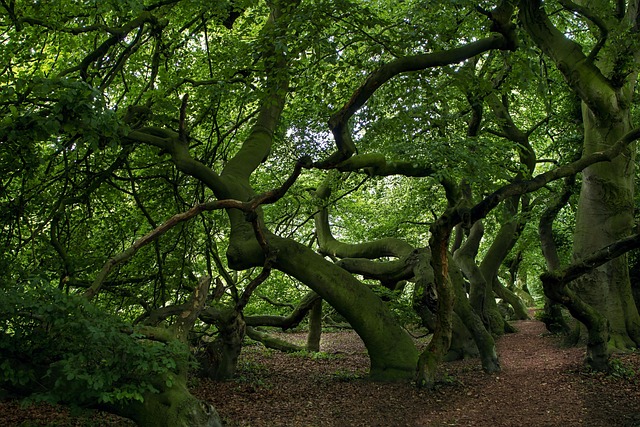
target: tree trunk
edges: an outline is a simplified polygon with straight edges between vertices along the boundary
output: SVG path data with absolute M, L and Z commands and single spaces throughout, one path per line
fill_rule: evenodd
M 226 380 L 234 377 L 237 365 L 237 361 L 242 349 L 242 344 L 245 334 L 246 325 L 242 314 L 232 309 L 228 309 L 220 312 L 220 317 L 215 319 L 215 324 L 218 329 L 218 336 L 214 341 L 206 344 L 204 352 L 197 358 L 200 364 L 201 370 L 205 376 L 217 380 Z
M 578 207 L 574 240 L 574 258 L 579 259 L 620 239 L 629 235 L 633 225 L 634 203 L 634 167 L 635 151 L 633 147 L 610 162 L 596 164 L 588 167 L 584 171 Z M 578 295 L 588 304 L 604 315 L 608 320 L 610 331 L 610 346 L 615 349 L 626 350 L 637 348 L 640 344 L 640 317 L 632 295 L 626 254 L 577 279 L 573 285 Z M 605 149 L 615 142 L 631 128 L 628 112 L 619 114 L 623 121 L 603 121 L 593 115 L 587 107 L 583 105 L 583 114 L 585 131 L 584 146 L 585 155 Z
M 493 338 L 483 324 L 479 316 L 473 311 L 467 298 L 462 275 L 455 262 L 450 257 L 449 264 L 449 273 L 455 295 L 455 301 L 453 317 L 451 342 L 448 353 L 443 357 L 445 361 L 459 360 L 480 355 L 483 367 L 487 371 L 499 370 L 499 365 L 495 351 L 495 346 Z M 422 251 L 420 256 L 414 267 L 414 273 L 416 280 L 413 299 L 413 308 L 422 320 L 423 326 L 433 333 L 436 329 L 437 315 L 437 299 L 433 272 L 428 251 Z
M 431 388 L 435 386 L 437 367 L 450 348 L 453 325 L 453 310 L 455 299 L 455 295 L 449 275 L 449 258 L 448 247 L 450 235 L 458 217 L 455 208 L 448 208 L 431 227 L 431 236 L 429 242 L 429 247 L 431 251 L 431 262 L 437 298 L 436 325 L 432 339 L 420 355 L 416 372 L 416 383 L 417 387 Z
M 222 427 L 221 421 L 216 411 L 211 405 L 196 398 L 191 394 L 186 386 L 186 379 L 175 379 L 170 387 L 166 387 L 166 382 L 158 385 L 161 389 L 161 393 L 148 393 L 144 395 L 144 402 L 134 401 L 125 406 L 108 408 L 109 411 L 133 420 L 141 427 Z
M 451 281 L 455 294 L 455 303 L 454 310 L 474 340 L 475 346 L 480 357 L 483 370 L 488 373 L 500 371 L 500 365 L 493 337 L 486 328 L 478 314 L 472 308 L 468 299 L 467 299 L 463 284 L 464 281 L 462 273 L 454 264 L 449 270 Z
M 411 338 L 398 323 L 384 303 L 367 287 L 343 269 L 328 262 L 321 256 L 306 247 L 291 240 L 274 237 L 269 242 L 278 253 L 274 267 L 296 278 L 310 287 L 346 319 L 362 339 L 368 351 L 371 363 L 370 376 L 373 380 L 388 381 L 409 380 L 413 378 L 418 357 L 418 352 Z
M 487 292 L 491 295 L 496 294 L 505 301 L 511 305 L 514 310 L 516 318 L 521 320 L 528 319 L 528 311 L 520 298 L 512 292 L 507 290 L 499 281 L 497 276 L 500 266 L 511 250 L 517 241 L 520 235 L 524 224 L 521 219 L 513 219 L 512 216 L 517 214 L 518 211 L 517 206 L 519 202 L 519 198 L 513 198 L 505 201 L 504 213 L 503 215 L 509 219 L 503 223 L 482 262 L 480 265 L 480 269 L 489 286 L 489 290 Z M 508 323 L 503 322 L 504 332 L 512 332 L 512 329 Z M 498 310 L 494 299 L 493 304 L 489 300 L 489 306 L 491 310 Z M 500 334 L 501 331 L 492 329 L 492 332 Z
M 637 81 L 640 52 L 636 45 L 625 43 L 637 25 L 637 2 L 630 2 L 616 24 L 608 26 L 618 43 L 606 43 L 594 58 L 587 57 L 581 45 L 569 38 L 551 22 L 540 0 L 520 2 L 520 18 L 524 27 L 544 53 L 553 60 L 571 88 L 581 98 L 584 133 L 583 156 L 605 151 L 632 128 L 630 110 Z M 633 222 L 635 144 L 631 144 L 609 162 L 594 164 L 583 170 L 574 237 L 574 258 L 579 259 L 630 234 Z M 576 293 L 586 304 L 607 317 L 610 329 L 610 346 L 621 349 L 636 348 L 640 343 L 640 317 L 632 298 L 626 256 L 622 256 L 592 271 L 573 284 Z
M 308 351 L 316 352 L 320 352 L 320 343 L 322 331 L 322 300 L 320 299 L 313 304 L 309 313 L 309 321 L 307 341 L 306 347 Z

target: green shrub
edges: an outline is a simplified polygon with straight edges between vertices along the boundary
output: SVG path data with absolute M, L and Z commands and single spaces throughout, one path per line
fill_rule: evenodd
M 83 298 L 66 295 L 56 290 L 28 291 L 21 289 L 4 293 L 6 298 L 0 299 L 0 351 L 4 356 L 0 366 L 0 387 L 25 396 L 30 400 L 45 401 L 53 403 L 69 403 L 82 406 L 104 403 L 109 404 L 133 400 L 142 401 L 145 393 L 156 392 L 161 380 L 168 386 L 174 381 L 174 375 L 189 365 L 189 350 L 177 341 L 166 344 L 149 340 L 134 331 L 131 326 L 101 311 Z

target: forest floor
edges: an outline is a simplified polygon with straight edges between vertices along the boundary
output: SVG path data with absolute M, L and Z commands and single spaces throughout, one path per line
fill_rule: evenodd
M 563 347 L 559 339 L 545 334 L 544 324 L 535 320 L 513 322 L 519 332 L 501 337 L 497 344 L 502 367 L 501 373 L 488 375 L 482 372 L 478 359 L 446 363 L 442 369 L 441 382 L 433 391 L 419 390 L 409 384 L 382 384 L 366 381 L 368 360 L 362 341 L 352 332 L 332 332 L 323 334 L 321 353 L 284 354 L 252 345 L 242 351 L 237 379 L 222 383 L 205 380 L 194 381 L 192 389 L 195 395 L 212 402 L 229 427 L 318 426 L 352 427 L 359 426 L 490 426 L 494 427 L 517 426 L 558 426 L 627 427 L 640 426 L 640 353 L 616 355 L 612 375 L 592 373 L 583 367 L 584 347 Z M 0 402 L 0 426 L 132 426 L 131 422 L 106 414 L 96 413 L 73 416 L 63 409 L 43 405 L 21 408 L 16 402 Z M 304 342 L 306 336 L 301 333 L 281 334 L 291 341 Z

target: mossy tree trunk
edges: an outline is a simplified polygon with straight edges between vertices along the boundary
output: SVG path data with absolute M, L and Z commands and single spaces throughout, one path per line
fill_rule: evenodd
M 598 25 L 603 32 L 603 37 L 615 38 L 621 42 L 599 43 L 587 57 L 576 41 L 568 38 L 550 22 L 541 1 L 521 1 L 520 16 L 526 30 L 537 44 L 555 63 L 569 86 L 581 99 L 584 128 L 583 157 L 605 151 L 631 130 L 630 108 L 637 78 L 637 70 L 640 54 L 637 44 L 632 42 L 637 36 L 638 2 L 618 3 L 616 14 L 598 17 Z M 594 164 L 584 170 L 579 200 L 574 237 L 574 258 L 580 259 L 628 235 L 633 226 L 635 145 L 631 144 L 610 162 Z M 585 274 L 574 285 L 577 296 L 608 319 L 610 331 L 610 346 L 621 349 L 636 348 L 640 343 L 640 317 L 632 298 L 626 257 L 623 256 Z M 572 13 L 586 13 L 578 6 L 565 5 L 573 8 Z
M 322 330 L 322 299 L 318 299 L 312 306 L 309 312 L 308 322 L 308 332 L 306 348 L 309 351 L 316 352 L 320 352 L 320 345 Z
M 398 323 L 384 303 L 373 291 L 353 277 L 350 273 L 325 259 L 308 248 L 291 240 L 274 237 L 270 243 L 277 251 L 278 255 L 274 267 L 299 280 L 311 288 L 344 317 L 363 340 L 370 358 L 370 377 L 375 380 L 388 381 L 409 380 L 413 377 L 418 356 L 418 352 L 411 338 Z
M 211 405 L 196 398 L 188 391 L 185 378 L 174 378 L 169 386 L 166 379 L 159 379 L 157 386 L 159 393 L 145 393 L 143 402 L 133 401 L 125 406 L 107 408 L 112 412 L 135 421 L 141 427 L 222 427 L 222 423 L 216 411 Z
M 584 171 L 578 207 L 574 240 L 574 257 L 579 260 L 588 254 L 629 235 L 633 227 L 634 203 L 634 149 L 610 162 L 590 166 Z M 577 279 L 573 286 L 580 297 L 608 319 L 611 347 L 623 350 L 636 349 L 640 344 L 640 317 L 632 294 L 626 254 Z M 630 123 L 629 111 L 620 111 L 617 118 L 607 122 L 596 116 L 585 106 L 582 111 L 585 124 L 585 152 L 590 153 L 602 150 L 615 142 L 631 128 Z

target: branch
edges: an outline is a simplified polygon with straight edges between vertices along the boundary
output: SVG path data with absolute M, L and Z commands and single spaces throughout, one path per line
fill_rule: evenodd
M 363 170 L 370 176 L 378 176 L 401 175 L 409 177 L 425 177 L 434 175 L 437 171 L 429 166 L 421 164 L 417 162 L 405 161 L 388 161 L 384 155 L 379 153 L 370 153 L 353 156 L 342 162 L 337 165 L 336 169 L 342 172 L 357 171 Z
M 316 167 L 325 169 L 332 168 L 352 156 L 356 151 L 355 144 L 352 139 L 348 124 L 350 118 L 368 101 L 378 88 L 397 75 L 409 72 L 421 71 L 429 68 L 459 63 L 480 54 L 493 49 L 510 50 L 514 49 L 515 45 L 511 39 L 513 35 L 510 28 L 507 32 L 508 23 L 513 7 L 509 6 L 503 7 L 499 6 L 500 11 L 499 16 L 492 17 L 503 22 L 494 24 L 494 29 L 503 29 L 505 33 L 491 35 L 491 36 L 450 50 L 399 58 L 389 63 L 383 65 L 372 73 L 360 87 L 356 89 L 349 101 L 336 113 L 329 119 L 329 126 L 333 134 L 336 143 L 337 151 L 324 161 L 316 163 Z
M 569 85 L 589 107 L 593 113 L 602 112 L 612 113 L 619 110 L 618 101 L 615 95 L 615 91 L 611 83 L 593 63 L 583 54 L 581 45 L 569 39 L 552 24 L 544 10 L 540 0 L 522 0 L 520 4 L 520 17 L 526 30 L 544 53 L 553 59 L 558 68 L 564 76 Z M 616 120 L 616 117 L 599 117 L 603 120 Z
M 256 196 L 247 202 L 241 202 L 237 200 L 229 199 L 209 202 L 198 204 L 187 211 L 175 215 L 153 230 L 134 242 L 132 246 L 107 261 L 89 289 L 83 294 L 89 300 L 97 295 L 109 274 L 114 267 L 132 258 L 138 250 L 157 239 L 171 229 L 180 223 L 189 220 L 202 212 L 223 209 L 238 209 L 249 214 L 255 213 L 256 209 L 261 205 L 274 203 L 281 198 L 295 181 L 301 172 L 303 166 L 309 163 L 304 159 L 296 163 L 292 174 L 283 185 L 282 187 L 272 190 L 266 192 Z M 264 235 L 261 241 L 266 242 Z M 256 233 L 261 232 L 259 227 Z
M 562 193 L 543 211 L 539 221 L 538 231 L 542 252 L 545 259 L 548 271 L 554 271 L 559 269 L 561 264 L 557 249 L 556 243 L 553 237 L 553 223 L 559 212 L 567 203 L 572 193 L 572 188 L 575 182 L 575 176 L 566 177 Z
M 256 330 L 251 327 L 247 326 L 246 329 L 246 333 L 248 337 L 256 341 L 260 342 L 267 348 L 273 349 L 285 352 L 298 352 L 305 351 L 305 348 L 288 342 L 272 336 L 266 333 Z
M 402 280 L 407 280 L 414 276 L 413 272 L 414 264 L 411 262 L 414 258 L 412 253 L 400 260 L 380 262 L 362 258 L 345 258 L 335 263 L 337 265 L 353 274 L 358 274 L 368 279 L 380 280 L 385 283 L 396 283 Z
M 320 252 L 327 255 L 343 258 L 363 258 L 372 259 L 389 256 L 400 258 L 407 255 L 412 252 L 414 248 L 409 244 L 401 239 L 393 238 L 385 238 L 370 242 L 355 244 L 351 244 L 340 242 L 332 235 L 329 223 L 329 216 L 327 208 L 323 207 L 317 211 L 314 217 Z M 331 195 L 330 180 L 336 177 L 328 177 L 318 188 L 315 193 L 315 197 L 324 205 Z
M 554 283 L 563 286 L 596 268 L 634 249 L 640 248 L 640 232 L 631 236 L 619 240 L 583 258 L 560 270 L 553 272 L 547 272 L 542 275 L 545 279 L 552 276 Z
M 189 96 L 188 93 L 183 96 L 180 110 L 179 123 L 179 138 L 181 142 L 185 143 L 187 142 L 186 137 L 186 117 L 188 102 L 188 98 Z
M 141 27 L 146 23 L 158 24 L 157 18 L 147 11 L 143 11 L 138 17 L 120 28 L 109 31 L 113 34 L 93 51 L 83 59 L 79 65 L 67 69 L 61 72 L 58 76 L 59 78 L 76 71 L 80 71 L 81 76 L 83 80 L 86 80 L 88 67 L 94 62 L 108 53 L 109 49 L 121 41 L 132 31 L 136 28 Z
M 579 5 L 570 0 L 559 0 L 560 4 L 565 8 L 573 12 L 575 12 L 583 16 L 595 24 L 600 29 L 600 38 L 589 54 L 587 60 L 592 63 L 595 59 L 597 55 L 607 41 L 609 30 L 605 22 L 585 6 Z
M 578 173 L 590 165 L 601 162 L 611 161 L 626 150 L 628 145 L 640 138 L 640 127 L 630 131 L 608 149 L 603 151 L 593 153 L 583 157 L 578 160 L 538 175 L 531 179 L 510 184 L 500 188 L 470 209 L 469 216 L 471 223 L 483 218 L 502 201 L 509 197 L 532 192 L 537 190 L 543 187 L 552 181 L 573 175 Z
M 177 339 L 183 342 L 186 342 L 188 334 L 202 309 L 205 305 L 211 281 L 211 276 L 203 276 L 199 281 L 198 285 L 195 289 L 188 303 L 184 305 L 184 308 L 176 320 L 172 327 Z
M 249 135 L 243 143 L 240 149 L 226 164 L 221 174 L 248 179 L 255 169 L 268 157 L 273 140 L 273 136 L 279 123 L 289 88 L 289 59 L 285 53 L 286 48 L 277 48 L 274 42 L 285 40 L 281 35 L 285 33 L 291 20 L 289 14 L 296 5 L 292 4 L 286 9 L 278 2 L 268 2 L 272 10 L 270 15 L 261 32 L 265 38 L 266 45 L 262 55 L 266 70 L 266 86 L 264 90 L 265 95 L 260 103 L 258 115 Z
M 321 297 L 311 290 L 302 299 L 292 312 L 287 316 L 259 315 L 246 317 L 245 319 L 247 326 L 263 326 L 280 327 L 283 331 L 297 327 L 307 314 L 315 302 L 319 301 Z

